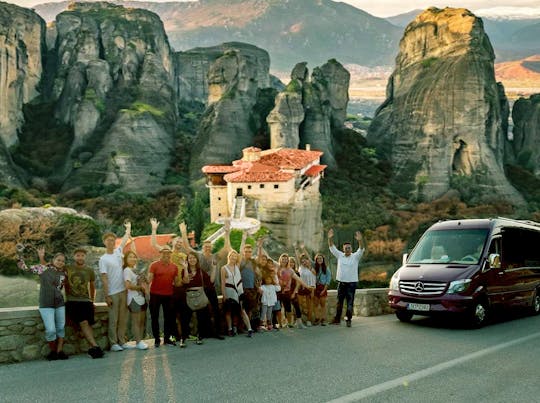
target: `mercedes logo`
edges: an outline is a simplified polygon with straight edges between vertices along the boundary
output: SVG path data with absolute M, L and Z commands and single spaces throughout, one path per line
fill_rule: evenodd
M 415 287 L 415 291 L 420 292 L 424 291 L 424 284 L 421 282 L 417 282 L 414 287 Z

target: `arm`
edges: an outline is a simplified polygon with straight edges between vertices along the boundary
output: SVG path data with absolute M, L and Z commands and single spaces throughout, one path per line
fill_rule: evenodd
M 360 231 L 356 231 L 355 236 L 356 241 L 357 239 L 358 245 L 358 250 L 363 249 L 364 249 L 364 244 L 362 235 Z
M 108 278 L 106 273 L 101 273 L 101 277 L 103 289 L 104 297 L 105 295 L 105 300 L 108 306 L 112 306 L 112 299 L 109 295 L 108 282 Z
M 247 232 L 245 231 L 243 231 L 241 241 L 239 253 L 240 254 L 239 258 L 240 257 L 238 264 L 240 265 L 244 259 L 244 250 L 247 238 Z
M 328 241 L 329 247 L 335 246 L 334 245 L 333 237 L 334 235 L 334 230 L 332 229 L 331 228 L 328 232 Z
M 159 225 L 159 221 L 156 220 L 158 219 L 152 218 L 150 219 L 151 229 L 152 227 L 151 234 L 151 243 L 152 247 L 158 251 L 160 251 L 162 247 L 157 242 L 157 229 Z
M 129 241 L 130 239 L 130 250 L 136 254 L 137 254 L 137 252 L 136 245 L 134 240 L 130 235 Z
M 182 242 L 186 251 L 190 251 L 196 253 L 198 252 L 190 246 L 187 234 L 187 227 L 185 223 L 186 222 L 183 222 L 179 224 L 179 229 L 181 234 Z
M 225 232 L 223 238 L 224 236 L 224 245 L 222 249 L 217 253 L 219 257 L 220 260 L 224 260 L 230 251 L 233 250 L 231 243 L 230 236 L 230 220 L 226 219 L 224 223 L 224 227 L 223 227 Z M 239 250 L 242 251 L 242 249 Z
M 217 262 L 212 262 L 212 268 L 210 276 L 210 280 L 213 285 L 214 285 L 217 274 Z
M 119 244 L 119 248 L 123 251 L 124 248 L 127 243 L 127 242 L 131 236 L 131 222 L 127 220 L 126 220 L 124 224 L 125 228 L 125 232 L 120 245 Z
M 221 280 L 221 288 L 223 299 L 224 302 L 227 299 L 226 294 L 226 270 L 224 265 L 220 270 Z

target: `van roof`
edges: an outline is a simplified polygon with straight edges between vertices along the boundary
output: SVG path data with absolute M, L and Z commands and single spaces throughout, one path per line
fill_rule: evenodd
M 471 219 L 453 220 L 441 221 L 431 226 L 430 229 L 434 230 L 453 229 L 467 228 L 468 229 L 479 229 L 483 228 L 490 229 L 497 227 L 504 227 L 525 228 L 540 231 L 540 223 L 526 220 L 519 220 L 502 217 L 496 217 L 498 218 L 476 219 Z

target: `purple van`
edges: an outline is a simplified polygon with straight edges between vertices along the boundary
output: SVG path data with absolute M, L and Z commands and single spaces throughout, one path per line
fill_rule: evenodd
M 502 218 L 495 219 L 472 219 L 445 221 L 434 224 L 426 231 L 410 254 L 404 256 L 404 264 L 393 276 L 390 283 L 389 302 L 399 320 L 405 322 L 410 321 L 413 315 L 433 315 L 445 313 L 460 314 L 474 327 L 480 327 L 499 307 L 525 307 L 535 314 L 540 312 L 540 223 Z

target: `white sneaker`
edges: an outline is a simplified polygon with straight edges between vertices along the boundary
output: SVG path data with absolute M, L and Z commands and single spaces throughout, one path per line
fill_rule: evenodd
M 110 350 L 116 352 L 123 351 L 123 349 L 120 345 L 115 343 L 115 344 L 112 345 Z
M 144 342 L 143 341 L 139 341 L 136 345 L 135 347 L 140 350 L 144 350 L 148 349 L 148 345 Z
M 297 319 L 296 323 L 296 327 L 299 329 L 305 329 L 306 327 L 303 323 L 301 319 Z
M 127 342 L 125 343 L 121 346 L 124 349 L 134 349 L 135 347 L 134 345 L 128 344 Z
M 307 321 L 306 324 L 307 327 L 311 327 L 312 325 L 313 324 L 309 321 Z

